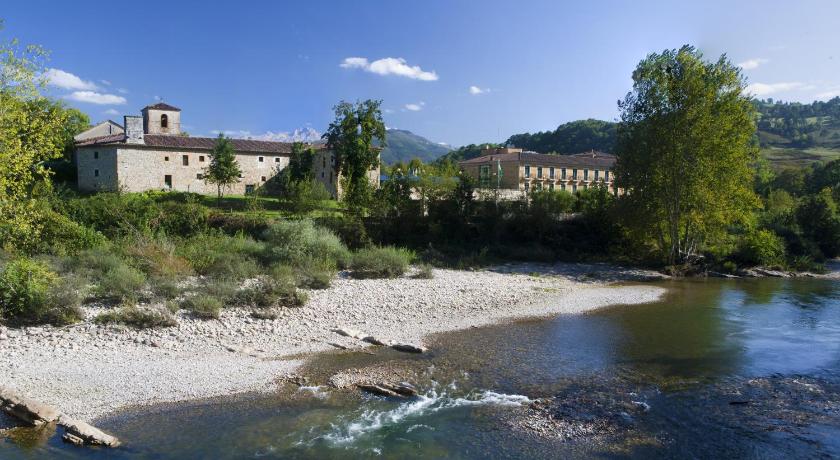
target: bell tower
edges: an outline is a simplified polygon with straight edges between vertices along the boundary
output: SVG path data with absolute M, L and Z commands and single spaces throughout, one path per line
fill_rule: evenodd
M 180 115 L 181 109 L 163 102 L 159 102 L 148 106 L 142 109 L 143 123 L 144 134 L 150 134 L 177 135 L 181 134 L 180 125 Z

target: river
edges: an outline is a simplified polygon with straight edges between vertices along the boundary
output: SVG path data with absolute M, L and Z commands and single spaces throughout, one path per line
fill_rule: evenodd
M 125 446 L 113 451 L 67 446 L 56 436 L 21 433 L 0 441 L 0 458 L 116 458 L 139 459 L 178 458 L 628 458 L 793 458 L 840 457 L 840 282 L 811 279 L 706 280 L 694 279 L 659 283 L 669 289 L 661 301 L 645 305 L 613 307 L 583 315 L 524 321 L 437 335 L 429 339 L 430 353 L 417 356 L 392 352 L 323 354 L 306 366 L 313 383 L 271 395 L 238 397 L 132 410 L 98 421 L 98 425 L 125 440 Z M 332 390 L 323 385 L 329 375 L 344 368 L 385 365 L 411 369 L 421 396 L 407 400 L 388 399 Z

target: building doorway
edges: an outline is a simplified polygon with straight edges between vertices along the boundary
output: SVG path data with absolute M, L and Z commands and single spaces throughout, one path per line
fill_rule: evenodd
M 165 188 L 172 190 L 172 176 L 170 175 L 165 175 L 164 178 Z

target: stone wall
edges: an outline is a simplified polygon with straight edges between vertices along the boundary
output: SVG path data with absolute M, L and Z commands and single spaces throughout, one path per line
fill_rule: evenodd
M 313 174 L 315 179 L 321 182 L 334 198 L 339 199 L 342 193 L 342 187 L 340 177 L 336 177 L 335 168 L 334 155 L 332 151 L 322 149 L 317 151 L 313 159 Z M 377 165 L 367 173 L 368 179 L 372 186 L 377 190 L 380 185 L 380 167 L 377 161 Z
M 76 153 L 76 160 L 78 173 L 77 178 L 79 191 L 115 191 L 118 187 L 117 164 L 117 148 L 112 146 L 87 147 L 79 148 Z
M 173 190 L 206 194 L 216 194 L 217 188 L 212 184 L 206 184 L 203 177 L 210 162 L 209 151 L 177 151 L 146 148 L 120 148 L 118 156 L 118 177 L 121 188 L 126 191 L 135 192 L 150 190 Z M 261 186 L 289 164 L 288 154 L 237 153 L 236 158 L 243 175 L 239 182 L 225 189 L 225 193 L 236 194 L 244 194 L 252 185 L 255 189 Z M 171 189 L 165 177 L 170 176 Z

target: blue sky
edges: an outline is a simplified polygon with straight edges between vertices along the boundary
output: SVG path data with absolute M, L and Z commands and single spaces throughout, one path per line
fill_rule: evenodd
M 706 1 L 702 2 L 628 1 L 428 1 L 180 2 L 121 3 L 86 1 L 64 2 L 31 0 L 4 2 L 0 15 L 6 22 L 0 38 L 39 44 L 51 50 L 52 94 L 87 112 L 94 121 L 110 118 L 120 121 L 123 114 L 134 114 L 158 98 L 182 108 L 182 123 L 193 136 L 223 131 L 242 136 L 282 139 L 283 134 L 303 127 L 323 131 L 332 117 L 331 107 L 341 99 L 383 98 L 387 126 L 412 130 L 434 141 L 455 145 L 502 140 L 515 133 L 552 129 L 562 122 L 589 117 L 610 120 L 617 118 L 616 101 L 630 89 L 632 69 L 647 53 L 694 43 L 712 59 L 723 53 L 742 65 L 756 95 L 786 100 L 808 101 L 840 95 L 840 1 Z

